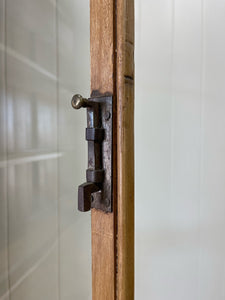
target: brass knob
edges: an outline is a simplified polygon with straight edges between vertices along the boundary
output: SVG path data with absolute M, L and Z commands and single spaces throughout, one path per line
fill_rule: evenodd
M 82 107 L 87 107 L 88 105 L 88 101 L 87 99 L 82 97 L 80 94 L 77 94 L 73 96 L 71 102 L 72 107 L 75 109 L 80 109 Z

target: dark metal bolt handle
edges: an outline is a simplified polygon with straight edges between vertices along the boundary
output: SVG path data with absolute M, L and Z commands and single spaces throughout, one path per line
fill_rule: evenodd
M 91 210 L 92 197 L 92 193 L 95 193 L 100 190 L 99 184 L 103 181 L 104 171 L 101 169 L 99 169 L 100 159 L 100 154 L 96 154 L 96 149 L 99 150 L 100 148 L 100 144 L 104 137 L 104 131 L 102 128 L 98 128 L 92 127 L 96 124 L 94 118 L 98 117 L 97 111 L 99 111 L 98 107 L 99 103 L 94 103 L 83 97 L 79 94 L 77 94 L 72 97 L 71 104 L 74 109 L 79 109 L 82 107 L 87 108 L 87 106 L 89 110 L 88 117 L 88 127 L 86 130 L 86 138 L 88 142 L 88 149 L 89 161 L 92 161 L 92 166 L 87 170 L 86 175 L 87 182 L 80 185 L 78 189 L 78 210 L 83 212 Z
M 86 139 L 88 142 L 88 168 L 86 171 L 86 182 L 80 185 L 78 189 L 78 210 L 83 211 L 88 211 L 92 208 L 100 209 L 106 212 L 112 212 L 112 134 L 112 106 L 113 100 L 112 96 L 100 96 L 92 97 L 87 99 L 82 97 L 79 93 L 72 97 L 71 104 L 74 109 L 79 109 L 82 107 L 87 108 L 87 118 Z
M 78 210 L 82 212 L 85 212 L 90 210 L 91 209 L 92 193 L 94 193 L 100 190 L 100 189 L 95 183 L 91 182 L 87 182 L 79 186 L 78 191 Z
M 80 94 L 77 94 L 73 96 L 71 102 L 72 107 L 75 109 L 80 109 L 81 107 L 85 107 L 90 106 L 87 104 L 89 104 L 87 99 L 82 97 Z

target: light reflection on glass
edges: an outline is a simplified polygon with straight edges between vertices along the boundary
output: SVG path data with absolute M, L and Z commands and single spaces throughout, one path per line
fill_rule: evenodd
M 53 1 L 24 0 L 15 4 L 14 0 L 0 1 L 0 146 L 0 300 L 65 299 L 91 299 L 91 257 L 90 216 L 76 213 L 76 188 L 85 175 L 86 163 L 86 144 L 84 140 L 85 113 L 75 114 L 70 105 L 70 99 L 74 92 L 89 94 L 89 1 L 67 1 L 57 0 L 57 7 Z M 80 22 L 75 24 L 79 18 Z

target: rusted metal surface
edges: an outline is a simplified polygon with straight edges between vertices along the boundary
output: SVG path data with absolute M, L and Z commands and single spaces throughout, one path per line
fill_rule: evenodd
M 86 171 L 86 178 L 87 182 L 79 186 L 78 191 L 78 209 L 81 211 L 87 211 L 91 208 L 94 208 L 102 210 L 106 212 L 112 212 L 112 96 L 108 96 L 94 97 L 86 99 L 79 95 L 75 95 L 72 99 L 72 104 L 73 108 L 78 109 L 82 107 L 87 107 L 87 118 L 86 139 L 88 142 L 88 168 Z
M 87 141 L 91 141 L 102 142 L 104 138 L 104 129 L 102 128 L 86 128 L 86 139 Z
M 103 169 L 93 170 L 95 169 L 91 170 L 93 169 L 87 169 L 86 172 L 86 178 L 88 182 L 101 183 L 104 181 L 104 171 Z
M 88 211 L 91 209 L 92 193 L 96 192 L 99 190 L 99 186 L 91 182 L 88 182 L 84 183 L 78 187 L 78 210 L 84 212 Z
M 92 208 L 100 209 L 106 212 L 112 212 L 113 207 L 112 206 L 112 103 L 113 99 L 112 96 L 103 96 L 101 97 L 91 98 L 91 101 L 99 103 L 100 109 L 101 128 L 104 128 L 104 139 L 102 143 L 102 168 L 104 171 L 104 179 L 101 185 L 101 190 L 92 194 L 93 200 L 91 204 Z

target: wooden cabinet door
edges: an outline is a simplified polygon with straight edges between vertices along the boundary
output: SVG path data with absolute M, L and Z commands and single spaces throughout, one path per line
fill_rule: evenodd
M 92 294 L 93 300 L 130 300 L 134 299 L 134 119 L 134 60 L 133 56 L 134 50 L 134 0 L 90 0 L 90 20 L 91 62 L 91 92 L 100 95 L 110 92 L 113 96 L 115 100 L 113 110 L 114 129 L 113 142 L 113 212 L 106 214 L 103 212 L 92 209 Z

